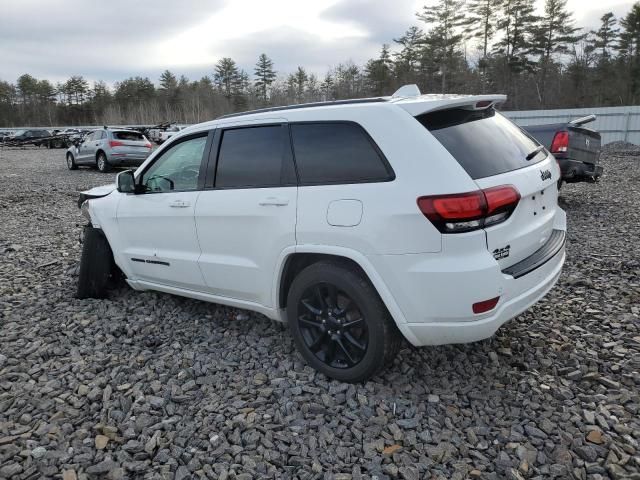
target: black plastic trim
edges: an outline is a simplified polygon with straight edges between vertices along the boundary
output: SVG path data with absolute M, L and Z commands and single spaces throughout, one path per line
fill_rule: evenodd
M 502 273 L 512 276 L 515 280 L 531 272 L 540 267 L 550 260 L 562 249 L 565 244 L 566 238 L 566 232 L 563 230 L 554 230 L 545 244 L 530 256 L 515 264 L 503 270 Z
M 154 264 L 166 266 L 170 266 L 170 263 L 165 261 L 144 259 L 136 258 L 132 257 L 130 261 L 141 263 Z

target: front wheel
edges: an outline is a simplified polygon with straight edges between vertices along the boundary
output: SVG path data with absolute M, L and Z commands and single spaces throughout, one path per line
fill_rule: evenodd
M 392 362 L 400 347 L 402 338 L 382 301 L 369 281 L 357 270 L 349 266 L 330 262 L 321 262 L 309 266 L 295 278 L 287 297 L 287 313 L 289 327 L 298 349 L 309 365 L 328 376 L 338 380 L 353 383 L 366 381 Z
M 97 157 L 96 164 L 97 168 L 100 172 L 105 173 L 109 171 L 110 170 L 110 166 L 107 160 L 106 155 L 102 152 L 100 152 Z
M 78 167 L 72 154 L 71 153 L 67 153 L 66 157 L 66 161 L 68 169 L 71 170 L 76 170 Z
M 83 246 L 80 264 L 77 289 L 77 298 L 104 298 L 107 294 L 107 288 L 114 269 L 113 255 L 108 242 L 101 230 L 88 226 L 84 230 Z

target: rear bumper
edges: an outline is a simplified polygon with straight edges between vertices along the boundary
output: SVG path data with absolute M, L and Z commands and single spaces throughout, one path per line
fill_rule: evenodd
M 113 153 L 109 155 L 107 160 L 110 165 L 115 166 L 139 166 L 148 158 L 149 154 L 139 155 L 141 154 L 129 154 L 131 153 L 115 154 Z
M 564 212 L 559 209 L 559 218 L 553 227 L 561 232 L 551 238 L 543 248 L 518 264 L 503 271 L 484 244 L 484 233 L 478 236 L 461 234 L 447 238 L 440 253 L 370 257 L 374 267 L 378 270 L 402 315 L 394 315 L 398 327 L 410 343 L 416 346 L 465 343 L 481 340 L 490 337 L 502 325 L 527 309 L 544 296 L 558 280 L 565 260 L 564 234 L 566 230 Z M 486 313 L 474 314 L 472 308 L 473 304 L 499 296 L 499 301 L 494 309 Z
M 603 166 L 595 164 L 583 162 L 571 159 L 558 159 L 562 174 L 562 179 L 568 182 L 579 181 L 583 180 L 586 178 L 596 178 L 602 175 L 603 171 Z
M 558 280 L 565 260 L 565 250 L 563 246 L 552 259 L 540 268 L 519 279 L 509 278 L 506 274 L 503 279 L 504 290 L 497 308 L 482 318 L 464 322 L 407 323 L 406 326 L 416 339 L 412 343 L 417 346 L 446 344 L 467 343 L 482 340 L 490 337 L 505 323 L 526 310 L 546 295 Z

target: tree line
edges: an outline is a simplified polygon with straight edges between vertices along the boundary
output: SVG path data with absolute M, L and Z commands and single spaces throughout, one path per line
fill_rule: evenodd
M 425 6 L 416 14 L 419 25 L 412 26 L 390 44 L 382 45 L 379 55 L 360 66 L 349 61 L 330 68 L 321 78 L 300 66 L 288 75 L 277 71 L 273 61 L 264 53 L 259 56 L 252 73 L 242 70 L 231 57 L 219 59 L 210 74 L 194 81 L 167 70 L 160 75 L 157 85 L 147 77 L 135 76 L 116 83 L 111 89 L 103 80 L 90 83 L 80 75 L 56 84 L 24 73 L 14 84 L 0 79 L 0 126 L 30 126 L 100 124 L 152 124 L 161 122 L 198 123 L 226 113 L 277 105 L 387 95 L 404 84 L 416 83 L 424 93 L 506 93 L 509 97 L 504 109 L 523 109 L 589 107 L 637 104 L 640 100 L 640 2 L 634 4 L 626 15 L 618 19 L 610 12 L 603 15 L 596 31 L 578 28 L 564 0 L 546 0 L 542 16 L 535 13 L 534 0 L 436 0 L 435 5 Z

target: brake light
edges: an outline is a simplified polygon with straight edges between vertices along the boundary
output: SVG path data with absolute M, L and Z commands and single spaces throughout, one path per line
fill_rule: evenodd
M 566 131 L 558 131 L 554 136 L 551 146 L 551 153 L 566 153 L 568 149 L 569 143 L 569 133 Z
M 475 108 L 478 109 L 483 109 L 488 107 L 492 105 L 493 101 L 489 100 L 485 100 L 487 101 L 480 101 L 475 104 Z
M 145 147 L 150 149 L 152 148 L 152 144 L 149 142 L 148 141 L 145 145 Z
M 110 139 L 109 144 L 111 148 L 119 146 L 124 146 L 124 143 L 120 141 L 115 140 L 111 140 Z
M 481 190 L 458 194 L 418 197 L 417 203 L 420 210 L 434 225 L 441 233 L 454 233 L 465 232 L 487 227 L 505 221 L 515 209 L 520 199 L 520 193 L 510 184 Z

